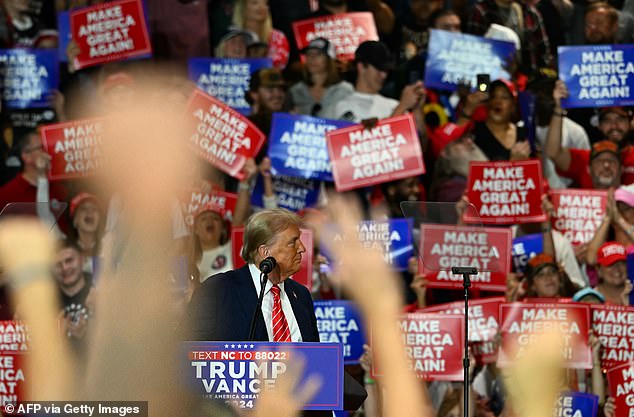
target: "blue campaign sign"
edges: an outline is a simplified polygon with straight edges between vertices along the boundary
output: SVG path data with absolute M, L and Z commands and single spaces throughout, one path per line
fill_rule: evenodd
M 425 87 L 437 88 L 443 90 L 455 90 L 460 83 L 468 83 L 476 87 L 476 74 L 489 74 L 492 81 L 499 78 L 510 79 L 509 75 L 505 68 L 507 64 L 515 55 L 515 47 L 513 43 L 465 34 L 438 30 L 431 30 L 428 52 L 425 70 Z
M 66 11 L 61 11 L 57 13 L 58 47 L 58 60 L 61 62 L 68 62 L 68 58 L 66 52 L 67 47 L 72 39 L 72 35 L 70 29 L 70 12 Z
M 512 243 L 512 253 L 513 261 L 516 271 L 523 272 L 525 271 L 528 261 L 532 257 L 543 252 L 543 235 L 539 233 L 537 234 L 531 234 L 515 238 Z
M 352 123 L 338 120 L 331 120 L 302 115 L 294 115 L 282 113 L 274 113 L 270 132 L 268 153 L 273 167 L 280 175 L 284 175 L 333 182 L 332 170 L 325 137 L 326 132 L 353 125 Z
M 245 92 L 249 90 L 249 84 L 252 73 L 261 68 L 272 68 L 272 61 L 268 58 L 233 59 L 215 58 L 190 58 L 188 62 L 188 70 L 189 78 L 203 91 L 242 113 L 247 115 L 250 111 L 250 106 L 245 97 Z
M 363 353 L 363 344 L 365 344 L 367 339 L 362 324 L 361 315 L 357 308 L 352 302 L 344 300 L 320 300 L 314 302 L 315 315 L 317 319 L 317 325 L 321 342 L 326 342 L 339 343 L 342 345 L 344 361 L 346 365 L 351 364 L 358 364 L 360 358 Z
M 413 256 L 412 227 L 412 219 L 389 219 L 387 220 L 378 220 L 362 221 L 358 227 L 358 237 L 364 247 L 371 248 L 377 248 L 383 251 L 386 262 L 397 270 L 402 271 L 407 270 L 410 257 Z
M 50 97 L 57 88 L 59 80 L 57 51 L 53 49 L 0 49 L 0 76 L 2 80 L 2 101 L 9 108 L 17 109 L 32 108 L 43 108 L 50 107 Z
M 276 195 L 278 207 L 287 209 L 296 212 L 307 207 L 312 207 L 316 205 L 319 197 L 320 187 L 320 182 L 306 179 L 279 175 L 272 169 L 273 181 L 273 191 Z M 264 190 L 263 179 L 259 175 L 252 193 L 251 204 L 257 207 L 264 207 L 263 200 Z
M 562 100 L 562 106 L 568 108 L 585 107 L 628 106 L 634 104 L 634 48 L 632 44 L 622 45 L 599 45 L 562 47 L 558 47 L 559 78 L 563 80 L 568 88 L 569 94 L 568 98 Z
M 566 392 L 559 397 L 553 414 L 555 416 L 578 417 L 596 417 L 598 409 L 598 396 L 579 392 Z
M 273 388 L 277 379 L 285 374 L 292 363 L 297 363 L 297 357 L 302 356 L 304 363 L 300 385 L 310 375 L 318 375 L 323 383 L 316 394 L 305 406 L 305 410 L 341 410 L 343 406 L 343 363 L 342 346 L 337 343 L 300 343 L 240 342 L 183 342 L 181 361 L 187 386 L 194 392 L 212 400 L 223 400 L 249 410 L 255 406 L 262 390 Z

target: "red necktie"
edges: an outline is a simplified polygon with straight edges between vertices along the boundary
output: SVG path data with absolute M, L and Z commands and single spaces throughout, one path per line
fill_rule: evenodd
M 273 307 L 272 312 L 273 332 L 274 336 L 272 341 L 276 342 L 291 342 L 290 332 L 286 318 L 282 309 L 280 295 L 280 289 L 277 285 L 273 285 L 271 289 L 273 296 Z

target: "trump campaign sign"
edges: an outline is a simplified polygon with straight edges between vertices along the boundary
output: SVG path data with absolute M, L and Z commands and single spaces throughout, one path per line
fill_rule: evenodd
M 478 209 L 477 215 L 467 209 L 462 219 L 468 223 L 499 224 L 529 223 L 546 221 L 546 216 L 542 209 L 541 201 L 542 195 L 542 174 L 541 163 L 538 159 L 512 162 L 470 162 L 467 190 L 468 201 Z
M 344 191 L 423 174 L 425 170 L 420 143 L 412 115 L 408 114 L 380 120 L 375 126 L 369 129 L 360 124 L 332 131 L 326 133 L 328 148 L 333 167 L 333 174 L 337 191 Z
M 0 321 L 0 407 L 9 404 L 14 404 L 18 402 L 27 400 L 28 389 L 27 385 L 29 380 L 25 370 L 25 358 L 30 349 L 30 333 L 28 327 L 23 323 L 19 321 Z
M 59 75 L 57 55 L 55 51 L 51 49 L 0 49 L 0 69 L 2 100 L 5 106 L 12 109 L 51 107 L 51 96 L 58 87 Z
M 445 225 L 421 224 L 420 251 L 422 261 L 419 264 L 419 270 L 428 280 L 428 286 L 432 288 L 463 288 L 463 276 L 451 274 L 451 267 L 477 267 L 478 275 L 470 277 L 473 288 L 495 291 L 505 291 L 507 275 L 510 271 L 511 231 L 507 228 L 487 228 Z
M 410 367 L 418 377 L 427 380 L 450 381 L 463 381 L 462 359 L 464 342 L 464 317 L 455 315 L 445 315 L 422 313 L 407 313 L 399 319 L 398 324 L 401 332 L 406 354 L 410 361 Z M 373 361 L 372 374 L 378 376 L 382 374 L 382 366 L 390 366 L 389 363 L 379 363 Z M 371 334 L 372 338 L 381 336 Z
M 489 74 L 492 81 L 499 78 L 510 79 L 509 73 L 503 68 L 515 57 L 515 47 L 513 43 L 466 34 L 432 29 L 429 44 L 425 70 L 425 76 L 424 83 L 428 87 L 454 91 L 460 84 L 477 85 L 476 74 Z
M 561 105 L 568 108 L 581 107 L 628 106 L 634 104 L 634 45 L 630 44 L 622 45 L 598 45 L 558 47 L 559 78 L 565 82 L 569 93 L 568 97 L 561 100 Z
M 120 0 L 74 10 L 70 12 L 70 22 L 72 37 L 79 47 L 80 53 L 76 58 L 74 65 L 78 69 L 114 61 L 118 61 L 151 54 L 152 50 L 144 14 L 142 0 Z
M 187 120 L 191 122 L 193 130 L 189 135 L 189 145 L 196 153 L 221 170 L 238 179 L 243 179 L 242 169 L 247 159 L 256 155 L 266 139 L 265 135 L 248 119 L 225 104 L 195 88 L 188 102 L 186 109 Z
M 512 243 L 513 247 L 512 252 L 513 263 L 516 271 L 524 272 L 529 260 L 535 255 L 543 253 L 543 233 L 536 233 L 534 234 L 530 234 L 514 238 Z
M 272 166 L 277 174 L 326 181 L 333 181 L 331 165 L 325 136 L 327 132 L 352 125 L 349 122 L 323 119 L 309 116 L 280 113 L 274 113 L 270 130 L 268 153 Z
M 312 288 L 313 254 L 313 237 L 311 229 L 300 229 L 300 240 L 306 249 L 302 256 L 300 270 L 290 278 L 305 286 L 310 292 Z M 241 268 L 246 262 L 241 256 L 244 239 L 244 227 L 233 227 L 231 231 L 232 256 L 234 268 Z
M 502 342 L 499 352 L 498 365 L 502 367 L 511 366 L 515 360 L 520 360 L 528 348 L 539 342 L 539 335 L 546 333 L 559 335 L 562 341 L 561 354 L 565 367 L 571 368 L 592 369 L 591 351 L 588 342 L 588 334 L 590 322 L 588 305 L 573 303 L 505 303 L 500 305 L 500 314 L 502 337 Z
M 554 410 L 553 416 L 578 417 L 596 417 L 597 415 L 599 399 L 597 395 L 583 393 L 581 392 L 566 392 L 558 397 Z
M 615 415 L 621 417 L 634 417 L 634 361 L 612 368 L 607 371 L 607 377 L 609 388 L 610 396 L 615 399 L 616 411 Z
M 343 356 L 345 364 L 358 364 L 360 358 L 364 352 L 363 345 L 366 341 L 365 332 L 362 326 L 362 321 L 360 312 L 354 303 L 346 300 L 318 300 L 314 302 L 314 309 L 321 342 L 340 343 L 343 348 Z
M 592 322 L 592 327 L 602 346 L 601 367 L 605 370 L 627 363 L 634 361 L 634 307 L 630 306 L 606 305 L 599 305 L 591 304 Z
M 43 126 L 40 131 L 45 150 L 51 157 L 49 179 L 55 180 L 86 177 L 94 174 L 102 167 L 102 150 L 104 123 L 104 119 L 85 119 L 75 121 Z
M 313 39 L 320 38 L 326 38 L 334 45 L 337 58 L 345 61 L 354 59 L 354 54 L 358 46 L 363 42 L 369 40 L 377 40 L 379 39 L 372 13 L 368 12 L 357 12 L 332 15 L 298 21 L 293 23 L 293 30 L 298 49 L 300 50 L 306 47 Z
M 201 190 L 193 190 L 186 196 L 187 198 L 183 202 L 184 208 L 185 220 L 188 225 L 193 225 L 195 215 L 204 207 L 217 212 L 227 219 L 233 220 L 238 197 L 236 193 L 231 193 L 220 190 L 212 190 L 209 192 L 204 192 Z
M 245 92 L 249 91 L 249 85 L 252 73 L 262 68 L 270 68 L 272 64 L 271 60 L 266 58 L 231 59 L 219 58 L 199 58 L 190 58 L 188 62 L 188 72 L 190 80 L 196 83 L 197 87 L 209 95 L 214 97 L 243 114 L 249 114 L 250 106 L 245 97 Z
M 468 330 L 469 328 L 468 340 L 475 356 L 483 363 L 494 363 L 497 359 L 497 346 L 494 339 L 499 330 L 499 305 L 505 301 L 504 297 L 490 297 L 492 298 L 474 299 L 469 300 L 468 315 Z M 464 301 L 455 302 L 436 305 L 422 309 L 421 312 L 428 313 L 447 314 L 460 315 L 464 316 Z
M 321 183 L 317 181 L 301 178 L 279 175 L 278 176 L 273 169 L 271 171 L 273 192 L 276 198 L 278 207 L 287 209 L 296 212 L 308 207 L 312 207 L 317 204 L 319 197 Z M 261 175 L 259 175 L 252 193 L 251 204 L 257 207 L 264 207 L 264 181 Z
M 604 190 L 594 190 L 586 189 L 582 190 L 572 189 L 552 189 L 550 193 L 554 211 L 551 221 L 553 228 L 561 233 L 574 245 L 579 245 L 590 242 L 601 223 L 606 213 L 607 200 L 608 192 Z
M 278 379 L 287 372 L 292 362 L 300 358 L 304 364 L 299 381 L 303 381 L 311 375 L 317 375 L 322 382 L 315 395 L 303 408 L 307 410 L 341 410 L 343 406 L 343 370 L 342 347 L 339 343 L 314 343 L 308 342 L 296 343 L 242 342 L 183 342 L 181 361 L 183 374 L 188 388 L 206 398 L 223 401 L 244 409 L 254 409 L 262 391 L 274 389 Z

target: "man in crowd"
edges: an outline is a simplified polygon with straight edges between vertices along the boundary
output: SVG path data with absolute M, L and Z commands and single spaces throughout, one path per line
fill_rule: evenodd
M 241 268 L 213 276 L 202 284 L 193 296 L 183 323 L 190 326 L 188 340 L 239 341 L 250 341 L 251 322 L 255 320 L 254 340 L 276 342 L 319 342 L 319 336 L 312 298 L 308 289 L 289 278 L 300 270 L 302 257 L 307 251 L 300 239 L 301 220 L 296 214 L 283 209 L 262 210 L 249 218 L 244 233 L 244 243 L 241 254 L 247 264 Z M 256 310 L 261 289 L 261 275 L 262 261 L 271 256 L 276 262 L 265 283 L 261 314 Z M 358 409 L 366 394 L 357 383 L 354 395 L 348 395 L 344 402 L 346 409 Z M 346 379 L 344 391 L 352 393 L 354 382 Z M 327 413 L 315 412 L 306 415 L 331 415 Z

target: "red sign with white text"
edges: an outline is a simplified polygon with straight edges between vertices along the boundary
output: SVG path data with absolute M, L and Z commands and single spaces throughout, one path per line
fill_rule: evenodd
M 76 121 L 47 125 L 43 126 L 40 130 L 44 149 L 51 157 L 49 179 L 56 180 L 85 177 L 95 174 L 102 165 L 102 148 L 104 119 L 85 119 Z
M 309 291 L 312 291 L 313 252 L 313 240 L 312 231 L 308 229 L 300 229 L 301 232 L 300 239 L 306 250 L 302 255 L 301 268 L 296 274 L 292 276 L 293 280 L 307 287 Z M 246 263 L 240 254 L 242 249 L 244 237 L 244 227 L 234 227 L 231 232 L 232 252 L 234 268 L 240 268 Z
M 236 193 L 231 193 L 220 190 L 212 190 L 208 193 L 198 190 L 192 190 L 188 197 L 183 203 L 186 223 L 191 226 L 193 223 L 194 217 L 198 211 L 204 208 L 218 212 L 224 219 L 233 220 L 238 197 Z
M 369 129 L 360 124 L 327 132 L 326 135 L 328 150 L 332 166 L 333 175 L 337 191 L 344 191 L 423 174 L 425 170 L 420 143 L 412 114 L 407 114 L 380 120 L 375 127 Z
M 351 13 L 339 14 L 298 21 L 293 23 L 294 36 L 299 50 L 305 48 L 313 39 L 322 37 L 327 39 L 333 44 L 338 59 L 345 61 L 354 59 L 354 54 L 359 44 L 367 40 L 379 40 L 378 34 L 372 13 L 368 12 Z
M 616 407 L 614 416 L 623 417 L 634 417 L 634 361 L 608 370 L 607 374 L 610 396 L 614 398 Z
M 514 361 L 522 358 L 526 349 L 539 342 L 538 335 L 548 332 L 561 336 L 563 342 L 562 349 L 562 359 L 566 368 L 592 369 L 591 349 L 588 343 L 589 321 L 589 308 L 588 304 L 568 303 L 502 303 L 500 307 L 500 314 L 502 337 L 502 343 L 499 351 L 498 366 L 503 367 L 512 365 Z
M 475 206 L 478 211 L 477 216 L 467 210 L 464 215 L 463 220 L 468 223 L 497 224 L 508 224 L 541 222 L 547 220 L 541 206 L 542 190 L 542 177 L 541 162 L 537 160 L 528 160 L 524 161 L 504 162 L 470 162 L 467 190 L 468 201 Z
M 591 304 L 592 320 L 592 327 L 602 346 L 601 364 L 603 369 L 606 370 L 634 360 L 634 307 L 629 306 L 605 305 Z
M 406 353 L 411 362 L 411 368 L 419 378 L 427 380 L 448 381 L 463 381 L 463 374 L 462 359 L 464 352 L 464 317 L 456 315 L 446 315 L 417 312 L 403 315 L 398 322 L 402 335 Z M 382 374 L 381 367 L 384 365 L 374 362 L 372 374 L 378 376 Z M 376 336 L 372 334 L 372 339 Z
M 186 110 L 186 118 L 195 126 L 194 131 L 189 133 L 189 144 L 194 151 L 219 169 L 236 178 L 243 179 L 242 169 L 247 159 L 256 156 L 263 144 L 266 137 L 248 118 L 211 96 L 196 88 L 190 97 Z
M 591 241 L 602 220 L 606 213 L 607 199 L 608 192 L 604 190 L 582 189 L 554 189 L 549 192 L 554 209 L 554 214 L 551 220 L 553 228 L 561 233 L 574 245 L 580 245 Z
M 77 69 L 120 60 L 151 54 L 152 50 L 143 8 L 142 0 L 121 0 L 70 11 L 70 23 L 72 38 L 78 45 L 80 52 L 76 58 L 74 64 Z
M 30 348 L 30 338 L 28 328 L 22 323 L 18 321 L 0 321 L 0 366 L 1 370 L 0 375 L 0 407 L 9 404 L 14 404 L 21 401 L 27 401 L 28 388 L 27 387 L 28 379 L 25 375 L 25 357 Z
M 507 275 L 510 271 L 511 265 L 511 246 L 512 238 L 510 228 L 488 228 L 461 226 L 426 224 L 421 224 L 419 271 L 425 275 L 430 288 L 463 288 L 463 276 L 451 274 L 451 267 L 477 267 L 479 274 L 470 278 L 473 288 L 491 291 L 505 291 Z

